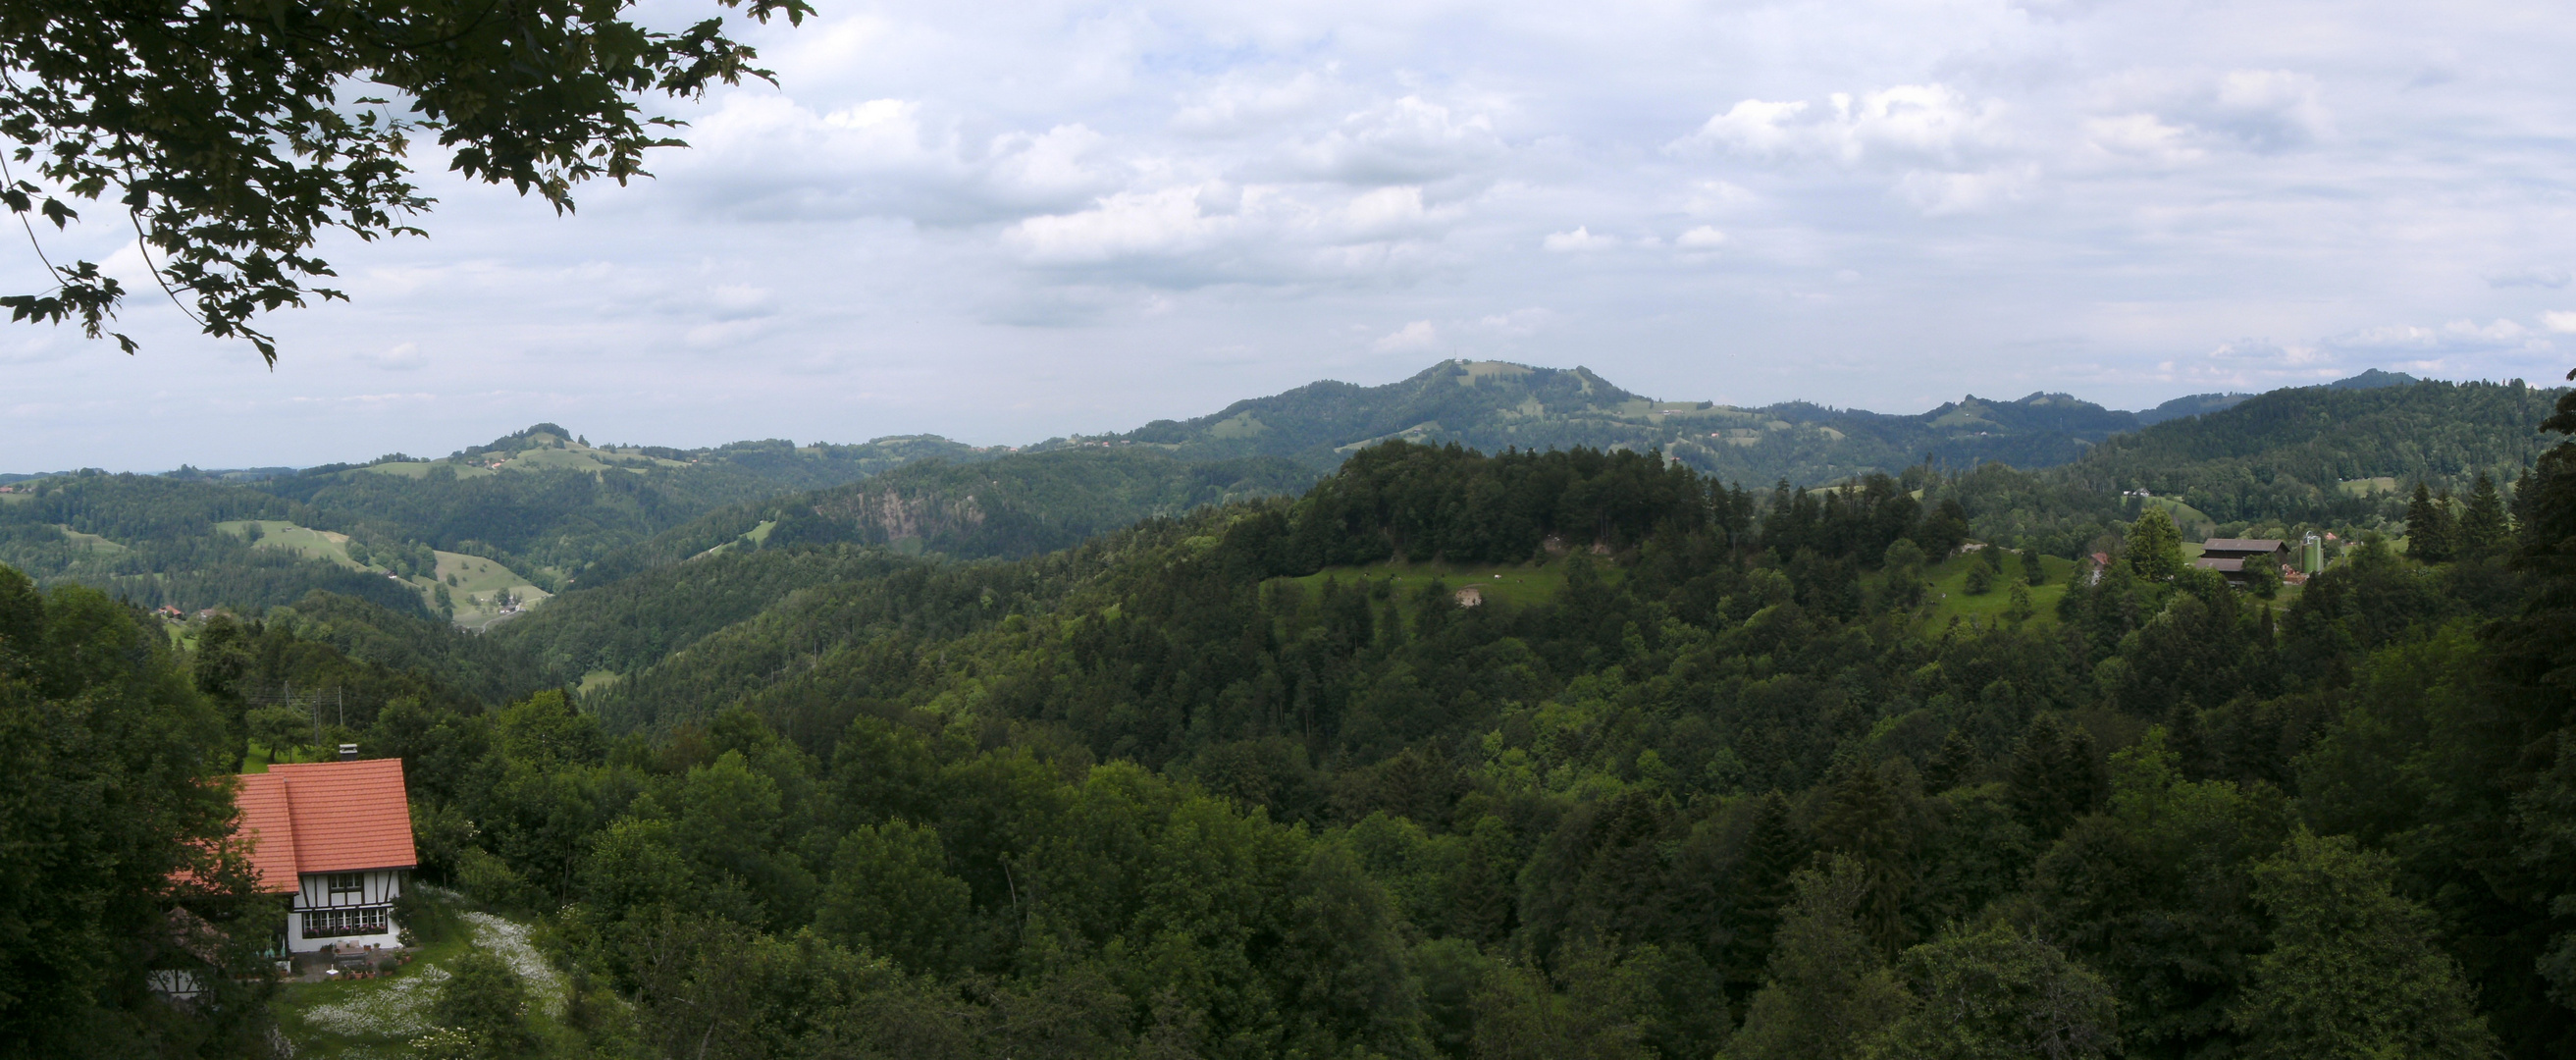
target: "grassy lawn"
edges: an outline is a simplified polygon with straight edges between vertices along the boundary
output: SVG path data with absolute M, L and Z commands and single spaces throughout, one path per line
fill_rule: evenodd
M 1973 553 L 1960 555 L 1926 570 L 1928 621 L 1932 629 L 1945 628 L 1953 618 L 1987 627 L 2002 623 L 2010 601 L 2010 586 L 2021 580 L 2020 556 L 2007 552 L 2003 574 L 1995 578 L 1992 590 L 1982 595 L 1969 595 L 1966 585 L 1971 567 L 1984 562 Z M 2075 561 L 2060 557 L 2042 556 L 2043 583 L 2030 589 L 2035 614 L 2027 623 L 2034 627 L 2056 623 L 2055 608 L 2078 568 Z
M 1327 580 L 1337 580 L 1346 587 L 1390 582 L 1399 598 L 1437 580 L 1453 591 L 1472 585 L 1480 588 L 1486 601 L 1524 605 L 1551 601 L 1564 586 L 1566 560 L 1558 559 L 1543 565 L 1461 565 L 1440 563 L 1384 564 L 1331 568 L 1310 576 L 1275 580 L 1297 583 L 1311 594 L 1318 592 Z M 1605 561 L 1596 561 L 1596 569 L 1606 581 L 1618 581 L 1625 573 Z
M 540 1055 L 577 1055 L 579 1036 L 558 1022 L 567 998 L 560 976 L 528 942 L 526 925 L 466 908 L 460 900 L 442 895 L 409 925 L 422 944 L 414 960 L 379 979 L 286 984 L 272 1007 L 298 1058 L 389 1058 L 413 1056 L 410 1041 L 430 1029 L 429 1013 L 449 963 L 477 949 L 491 953 L 508 962 L 528 986 L 530 1024 L 547 1047 Z

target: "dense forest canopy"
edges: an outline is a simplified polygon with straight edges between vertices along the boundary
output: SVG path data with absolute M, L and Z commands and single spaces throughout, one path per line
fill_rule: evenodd
M 2430 385 L 2267 399 L 2153 429 L 2061 472 L 1917 465 L 1813 487 L 1725 482 L 1651 452 L 1378 443 L 1309 486 L 1115 449 L 919 465 L 847 487 L 714 511 L 601 579 L 481 636 L 328 586 L 261 611 L 166 622 L 76 584 L 0 581 L 0 690 L 21 760 L 1 798 L 111 812 L 62 792 L 136 791 L 168 839 L 12 811 L 12 917 L 66 938 L 163 939 L 147 912 L 175 906 L 245 946 L 258 920 L 212 861 L 171 890 L 173 846 L 220 824 L 185 786 L 119 787 L 101 775 L 205 777 L 346 742 L 405 761 L 425 879 L 527 924 L 565 985 L 541 1021 L 514 972 L 456 963 L 421 1055 L 1283 1057 L 2576 1056 L 2576 697 L 2576 442 L 2569 393 Z M 145 967 L 242 967 L 234 950 L 110 946 L 78 961 L 9 937 L 0 1013 L 21 1053 L 139 1042 L 176 1054 L 255 1054 L 268 1011 L 300 1028 L 291 995 L 245 976 L 234 1022 L 174 1017 L 135 984 Z M 944 556 L 846 516 L 946 488 L 1034 520 L 1093 487 L 1147 517 L 1051 551 L 1009 535 Z M 154 540 L 148 498 L 165 494 L 203 519 L 306 514 L 289 495 L 97 475 L 1 507 Z M 2189 562 L 2191 515 L 2242 527 L 2341 531 L 2321 574 L 2231 582 Z M 2403 465 L 2314 465 L 2318 437 L 2412 439 L 2429 483 L 2346 513 L 2317 483 Z M 2253 478 L 2250 493 L 2085 478 L 2148 465 Z M 2508 432 L 2443 431 L 2427 408 L 2528 414 Z

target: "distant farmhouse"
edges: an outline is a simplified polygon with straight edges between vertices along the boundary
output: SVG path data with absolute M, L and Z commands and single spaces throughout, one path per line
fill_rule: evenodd
M 2194 566 L 2216 571 L 2233 583 L 2248 579 L 2248 571 L 2269 562 L 2277 571 L 2290 565 L 2291 555 L 2286 541 L 2275 539 L 2212 538 L 2204 542 L 2202 555 L 2193 561 Z
M 242 835 L 252 841 L 251 859 L 265 893 L 294 895 L 284 932 L 286 952 L 309 953 L 331 948 L 394 948 L 401 944 L 391 908 L 417 862 L 401 759 L 354 760 L 354 744 L 342 748 L 349 761 L 272 765 L 266 773 L 241 774 L 236 795 Z

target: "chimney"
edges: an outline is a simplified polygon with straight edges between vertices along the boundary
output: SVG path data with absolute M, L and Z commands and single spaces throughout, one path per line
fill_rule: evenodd
M 339 745 L 339 761 L 355 761 L 358 757 L 358 745 L 354 743 L 344 743 Z

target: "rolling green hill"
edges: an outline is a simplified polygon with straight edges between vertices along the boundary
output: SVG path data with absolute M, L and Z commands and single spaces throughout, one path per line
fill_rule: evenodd
M 1657 448 L 1695 468 L 1731 481 L 1819 483 L 1933 460 L 1955 466 L 1995 459 L 2028 468 L 2066 463 L 2111 434 L 2138 429 L 2139 417 L 2060 394 L 2037 393 L 2013 402 L 1968 397 L 1915 416 L 1888 415 L 1795 402 L 1746 409 L 1700 401 L 1660 401 L 1633 394 L 1583 368 L 1561 370 L 1495 362 L 1444 361 L 1407 380 L 1372 388 L 1326 380 L 1270 397 L 1243 400 L 1189 422 L 1160 421 L 1124 434 L 1057 440 L 1049 446 L 1150 446 L 1190 460 L 1272 454 L 1327 470 L 1357 447 L 1392 438 L 1434 443 L 1454 441 L 1492 453 L 1509 448 Z

